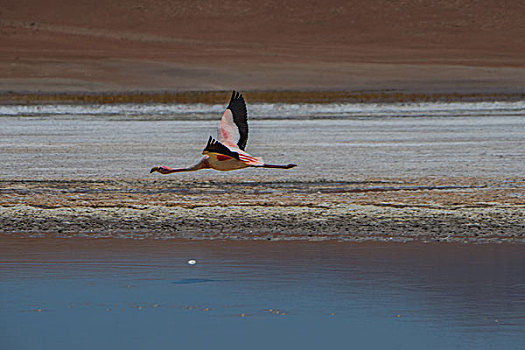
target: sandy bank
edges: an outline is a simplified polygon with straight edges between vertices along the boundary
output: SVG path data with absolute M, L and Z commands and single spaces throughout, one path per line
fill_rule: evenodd
M 27 181 L 3 182 L 0 212 L 0 226 L 3 234 L 9 234 L 140 238 L 151 237 L 163 239 L 175 238 L 257 240 L 354 240 L 405 241 L 409 240 L 487 242 L 525 242 L 525 206 L 516 195 L 518 188 L 497 189 L 490 183 L 471 181 L 459 185 L 452 182 L 428 184 L 427 178 L 408 182 L 376 183 L 269 183 L 265 185 L 241 183 L 204 183 L 184 182 L 170 187 L 154 181 L 119 181 L 75 182 L 75 186 L 59 181 Z
M 338 90 L 351 91 L 374 90 L 392 90 L 408 92 L 521 93 L 525 92 L 525 28 L 523 24 L 524 4 L 519 1 L 486 1 L 481 4 L 465 0 L 450 2 L 418 1 L 325 1 L 321 7 L 318 3 L 294 0 L 276 1 L 193 1 L 189 2 L 120 0 L 110 3 L 98 0 L 87 3 L 27 0 L 9 2 L 0 8 L 0 92 L 78 92 L 232 90 Z

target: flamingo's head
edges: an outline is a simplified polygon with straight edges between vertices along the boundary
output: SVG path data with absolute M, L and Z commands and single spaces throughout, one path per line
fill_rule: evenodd
M 158 172 L 162 174 L 168 174 L 171 169 L 171 168 L 165 166 L 161 166 L 159 167 L 153 167 L 149 173 Z

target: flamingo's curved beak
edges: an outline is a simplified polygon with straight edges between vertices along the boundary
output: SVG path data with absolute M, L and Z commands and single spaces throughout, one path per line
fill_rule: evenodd
M 153 167 L 150 172 L 150 173 L 157 172 L 159 171 L 159 167 Z

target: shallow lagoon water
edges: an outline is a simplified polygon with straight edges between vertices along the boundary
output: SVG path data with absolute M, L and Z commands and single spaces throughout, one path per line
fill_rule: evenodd
M 521 349 L 525 343 L 525 261 L 521 245 L 398 244 L 363 243 L 190 241 L 4 238 L 1 245 L 2 261 L 0 268 L 0 342 L 4 349 L 168 348 L 315 348 L 468 349 Z M 189 258 L 198 261 L 193 267 L 186 262 Z
M 249 169 L 238 172 L 223 173 L 211 171 L 177 175 L 177 178 L 210 180 L 241 175 L 243 179 L 258 179 L 262 173 L 266 180 L 330 180 L 345 181 L 366 177 L 481 176 L 522 176 L 525 172 L 525 102 L 479 103 L 364 104 L 307 105 L 249 104 L 250 132 L 247 149 L 252 155 L 263 156 L 267 163 L 294 163 L 299 165 L 291 171 Z M 0 169 L 0 179 L 35 178 L 113 177 L 140 178 L 156 176 L 148 174 L 151 167 L 161 165 L 176 167 L 196 164 L 209 136 L 214 136 L 224 107 L 219 105 L 129 105 L 75 106 L 61 105 L 57 106 L 0 106 L 0 151 L 3 165 Z

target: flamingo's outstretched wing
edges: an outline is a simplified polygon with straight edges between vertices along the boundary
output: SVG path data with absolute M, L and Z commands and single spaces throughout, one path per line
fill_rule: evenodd
M 235 150 L 232 150 L 225 145 L 218 141 L 213 139 L 210 135 L 207 144 L 202 153 L 202 154 L 207 155 L 213 155 L 220 160 L 235 159 L 250 166 L 263 166 L 265 161 L 260 157 L 255 157 L 239 149 Z
M 215 153 L 230 157 L 239 160 L 239 153 L 232 151 L 227 147 L 220 142 L 215 140 L 210 136 L 209 138 L 206 146 L 202 153 L 203 154 Z
M 238 147 L 239 149 L 244 150 L 246 146 L 248 135 L 247 110 L 243 96 L 239 92 L 233 91 L 229 104 L 221 119 L 221 120 L 218 132 L 218 140 L 225 145 L 228 146 Z

